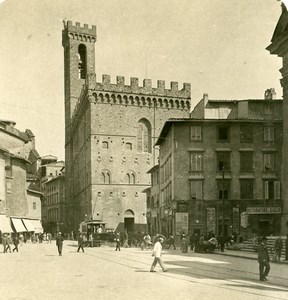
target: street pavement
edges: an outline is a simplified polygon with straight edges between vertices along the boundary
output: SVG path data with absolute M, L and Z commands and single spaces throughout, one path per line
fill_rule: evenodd
M 84 300 L 89 299 L 174 299 L 222 299 L 244 300 L 267 299 L 288 299 L 288 268 L 287 264 L 271 263 L 271 270 L 267 282 L 259 282 L 258 265 L 255 254 L 250 259 L 240 257 L 240 251 L 237 258 L 227 251 L 222 254 L 201 254 L 190 252 L 184 254 L 177 250 L 163 250 L 163 260 L 169 271 L 164 274 L 158 265 L 154 274 L 149 272 L 153 258 L 149 250 L 145 251 L 135 248 L 122 248 L 120 252 L 116 252 L 114 247 L 104 246 L 97 248 L 85 248 L 85 253 L 77 253 L 77 242 L 64 241 L 63 256 L 58 256 L 55 240 L 50 244 L 27 244 L 19 247 L 19 253 L 0 253 L 0 280 L 1 284 L 0 295 L 1 300 L 67 299 L 71 300 L 78 299 Z

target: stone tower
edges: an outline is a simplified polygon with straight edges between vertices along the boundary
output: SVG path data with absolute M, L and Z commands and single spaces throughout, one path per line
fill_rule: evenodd
M 270 45 L 266 48 L 271 54 L 275 54 L 282 58 L 283 66 L 280 70 L 282 77 L 280 81 L 283 89 L 283 150 L 282 161 L 283 165 L 282 170 L 282 192 L 283 206 L 281 226 L 281 234 L 285 236 L 288 231 L 288 184 L 287 186 L 288 178 L 288 13 L 287 8 L 282 2 L 282 13 L 280 17 L 276 27 Z
M 154 145 L 166 120 L 172 117 L 178 118 L 189 117 L 190 109 L 190 84 L 184 83 L 183 88 L 179 90 L 177 82 L 171 82 L 170 89 L 166 89 L 164 80 L 158 80 L 156 88 L 152 87 L 152 79 L 145 79 L 140 87 L 138 78 L 130 78 L 130 85 L 126 85 L 124 76 L 117 76 L 116 84 L 112 84 L 109 75 L 103 75 L 101 83 L 97 81 L 94 69 L 94 44 L 96 40 L 96 28 L 89 29 L 86 24 L 82 28 L 78 22 L 74 27 L 70 21 L 64 24 L 63 39 L 65 66 L 65 100 L 66 140 L 65 149 L 67 190 L 66 197 L 67 208 L 66 215 L 66 222 L 67 230 L 77 230 L 79 223 L 85 219 L 101 220 L 106 223 L 106 227 L 115 230 L 142 231 L 146 230 L 146 194 L 142 192 L 150 186 L 150 175 L 146 172 L 158 163 L 158 151 Z M 162 192 L 167 193 L 169 189 L 168 185 Z M 168 170 L 160 170 L 169 176 Z
M 74 26 L 71 21 L 65 22 L 64 20 L 64 28 L 62 32 L 62 45 L 64 49 L 64 88 L 65 122 L 65 167 L 68 175 L 66 178 L 66 186 L 65 190 L 66 194 L 66 199 L 70 200 L 65 202 L 69 209 L 68 210 L 69 214 L 73 214 L 74 207 L 73 200 L 73 178 L 68 174 L 73 174 L 72 154 L 71 127 L 71 118 L 86 78 L 87 74 L 91 73 L 95 73 L 95 53 L 96 31 L 96 26 L 89 28 L 86 23 L 82 28 L 78 21 Z M 67 215 L 68 219 L 74 218 L 72 216 Z

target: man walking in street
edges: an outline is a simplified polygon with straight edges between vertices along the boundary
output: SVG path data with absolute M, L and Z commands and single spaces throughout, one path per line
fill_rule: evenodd
M 270 265 L 269 261 L 270 261 L 266 244 L 267 242 L 267 238 L 262 236 L 260 244 L 258 246 L 258 256 L 259 270 L 260 280 L 262 281 L 266 281 L 267 279 L 266 277 L 268 276 L 270 269 Z
M 18 253 L 18 249 L 19 241 L 18 235 L 16 232 L 13 239 L 14 248 L 13 251 L 14 253 L 15 249 Z
M 56 245 L 58 249 L 59 256 L 63 256 L 62 255 L 63 239 L 64 240 L 62 235 L 60 231 L 57 235 L 56 240 Z
M 168 270 L 164 267 L 161 256 L 162 256 L 162 244 L 164 241 L 164 239 L 163 238 L 159 238 L 159 240 L 155 243 L 153 251 L 152 256 L 154 256 L 154 260 L 151 266 L 150 271 L 151 272 L 157 272 L 154 270 L 157 263 L 159 263 L 160 267 L 162 268 L 163 272 L 167 272 Z
M 81 248 L 83 253 L 84 251 L 84 246 L 83 248 L 84 243 L 82 234 L 80 234 L 78 240 L 78 248 L 77 252 L 81 251 L 80 250 Z
M 116 247 L 115 251 L 117 251 L 117 250 L 121 251 L 120 248 L 120 234 L 118 233 L 116 233 L 115 242 L 116 240 Z

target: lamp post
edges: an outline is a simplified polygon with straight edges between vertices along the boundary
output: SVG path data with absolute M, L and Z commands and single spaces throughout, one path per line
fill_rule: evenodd
M 225 204 L 224 187 L 224 177 L 225 173 L 224 166 L 223 164 L 222 171 L 222 233 L 224 237 L 225 234 L 224 232 L 225 228 Z

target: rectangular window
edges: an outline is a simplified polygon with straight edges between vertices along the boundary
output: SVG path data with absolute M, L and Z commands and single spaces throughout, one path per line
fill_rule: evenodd
M 270 180 L 272 181 L 264 181 L 264 198 L 265 200 L 269 200 L 273 199 L 275 200 L 279 200 L 281 196 L 281 190 L 280 181 L 274 181 Z
M 33 210 L 36 210 L 36 202 L 33 202 Z
M 202 171 L 203 169 L 203 154 L 201 153 L 191 153 L 190 162 L 191 166 L 190 167 L 192 171 Z
M 274 127 L 264 127 L 264 142 L 273 142 L 274 140 Z
M 217 180 L 217 185 L 218 199 L 223 200 L 223 196 L 224 194 L 224 199 L 230 199 L 230 180 Z
M 228 142 L 229 140 L 229 127 L 227 126 L 219 126 L 218 129 L 218 142 Z
M 266 152 L 263 156 L 263 161 L 264 171 L 274 171 L 275 169 L 275 154 L 267 153 Z
M 240 199 L 253 199 L 253 187 L 254 183 L 253 179 L 244 179 L 246 180 L 241 179 L 240 182 Z
M 229 171 L 230 169 L 230 152 L 217 152 L 217 171 L 222 171 L 224 167 L 224 170 Z
M 191 126 L 191 140 L 196 141 L 201 141 L 202 139 L 202 127 L 200 126 Z
M 253 141 L 253 126 L 249 125 L 244 125 L 244 124 L 240 126 L 240 142 L 243 143 L 252 143 Z
M 253 172 L 253 152 L 240 152 L 240 171 L 243 172 Z
M 270 103 L 265 103 L 264 106 L 264 114 L 267 115 L 273 115 L 273 105 Z
M 194 199 L 203 199 L 203 181 L 201 180 L 194 180 L 192 181 L 191 182 L 191 198 Z

